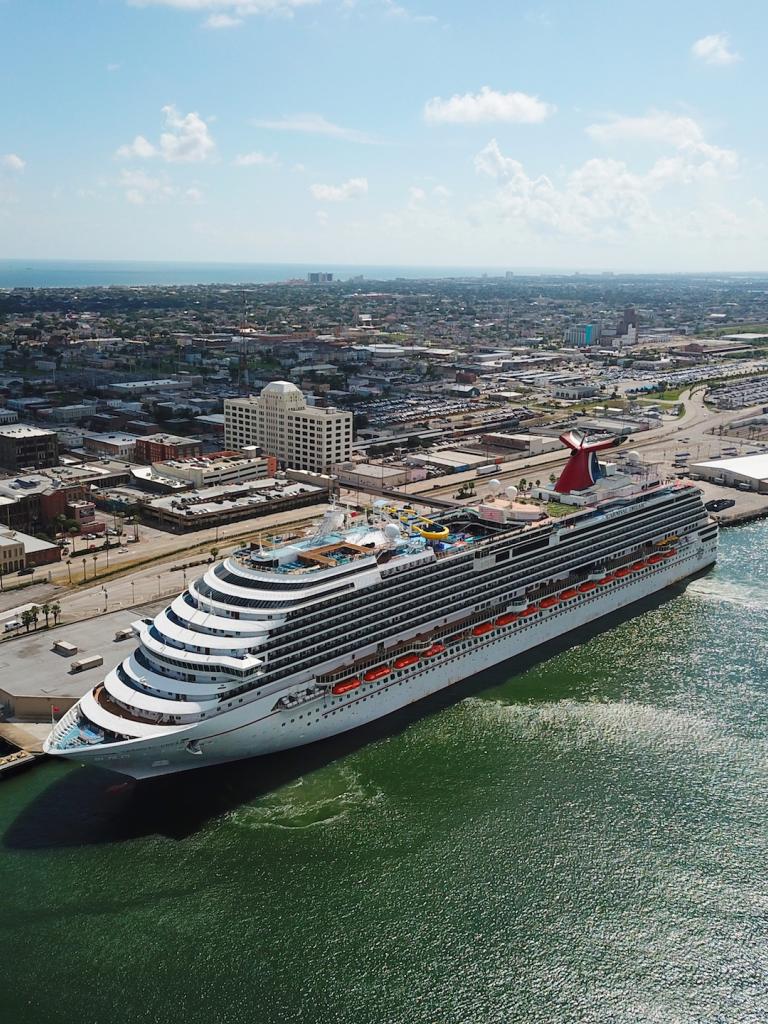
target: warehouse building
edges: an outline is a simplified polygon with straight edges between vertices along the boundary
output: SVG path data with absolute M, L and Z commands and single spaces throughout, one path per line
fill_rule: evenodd
M 691 476 L 695 479 L 703 479 L 714 483 L 768 494 L 768 452 L 754 455 L 714 460 L 697 463 L 690 466 Z

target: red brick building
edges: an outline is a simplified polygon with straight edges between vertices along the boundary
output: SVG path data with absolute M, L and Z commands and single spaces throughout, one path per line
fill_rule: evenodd
M 158 433 L 136 439 L 135 456 L 137 463 L 148 464 L 174 459 L 194 458 L 200 456 L 202 449 L 201 442 L 195 439 L 162 433 Z

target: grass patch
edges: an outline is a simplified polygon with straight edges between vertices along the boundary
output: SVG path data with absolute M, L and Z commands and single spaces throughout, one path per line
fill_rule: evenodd
M 548 501 L 546 507 L 546 511 L 549 516 L 553 518 L 561 517 L 573 513 L 577 509 L 573 506 L 555 501 Z

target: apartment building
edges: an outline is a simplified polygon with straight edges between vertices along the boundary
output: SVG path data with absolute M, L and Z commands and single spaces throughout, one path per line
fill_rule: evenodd
M 258 396 L 225 400 L 224 405 L 226 448 L 241 448 L 255 445 L 284 463 L 289 468 L 325 474 L 335 464 L 350 461 L 351 455 L 353 414 L 333 408 L 318 408 L 308 405 L 301 391 L 291 382 L 277 381 L 267 385 Z

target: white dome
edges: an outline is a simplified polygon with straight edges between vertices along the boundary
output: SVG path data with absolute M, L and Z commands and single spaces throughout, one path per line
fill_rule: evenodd
M 293 383 L 284 381 L 274 381 L 265 386 L 262 390 L 261 394 L 287 394 L 297 392 L 301 390 Z
M 509 485 L 505 490 L 505 494 L 510 501 L 514 500 L 518 495 L 518 488 L 513 485 Z
M 488 488 L 491 493 L 496 494 L 500 492 L 502 485 L 500 480 L 494 478 L 489 481 Z
M 385 536 L 390 541 L 398 540 L 400 536 L 400 528 L 394 523 L 390 523 L 385 526 L 384 531 Z
M 627 453 L 626 457 L 628 462 L 635 464 L 641 462 L 641 457 L 640 453 L 636 450 L 631 450 Z

